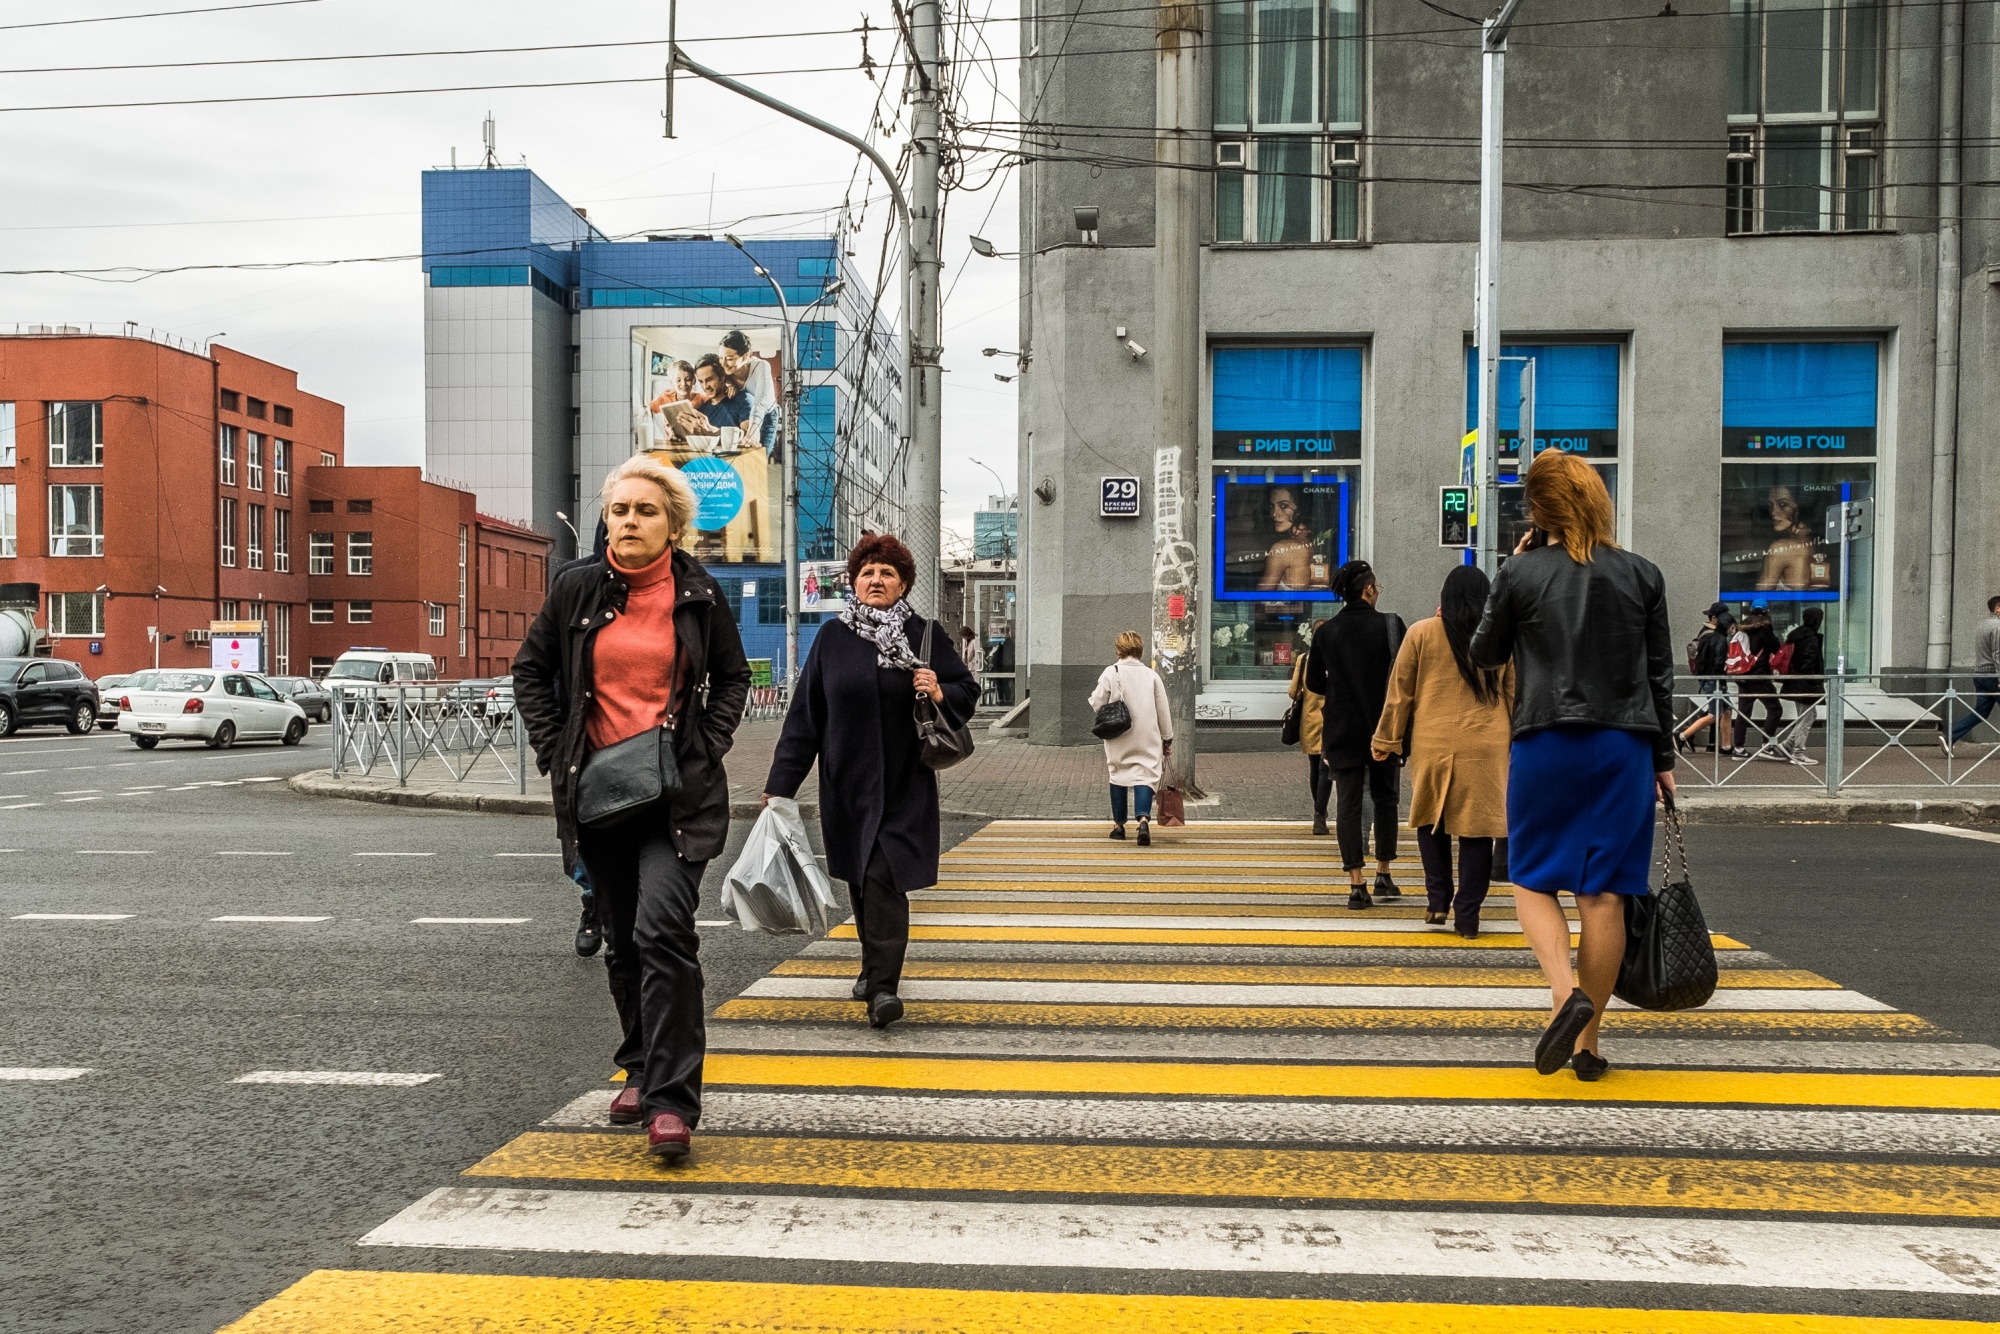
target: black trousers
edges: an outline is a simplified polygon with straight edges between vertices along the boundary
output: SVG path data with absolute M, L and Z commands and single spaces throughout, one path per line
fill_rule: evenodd
M 588 871 L 604 937 L 607 974 L 624 1033 L 614 1060 L 640 1090 L 643 1115 L 673 1111 L 692 1128 L 699 1122 L 705 1038 L 703 984 L 695 919 L 704 864 L 682 860 L 672 843 L 666 813 L 642 815 L 609 830 L 580 830 L 579 850 Z
M 1459 875 L 1455 895 L 1451 863 L 1452 837 L 1436 826 L 1417 828 L 1416 836 L 1425 874 L 1428 911 L 1435 913 L 1451 911 L 1458 929 L 1477 928 L 1480 910 L 1488 894 L 1492 878 L 1495 838 L 1459 837 Z
M 1749 727 L 1761 710 L 1765 715 L 1765 721 L 1758 725 L 1766 741 L 1776 738 L 1782 728 L 1783 710 L 1780 696 L 1773 686 L 1755 686 L 1745 683 L 1741 691 L 1741 708 L 1734 721 L 1732 741 L 1735 747 L 1742 748 L 1745 744 Z
M 1331 795 L 1332 771 L 1321 756 L 1309 756 L 1309 785 L 1315 817 L 1323 819 L 1327 811 Z
M 1351 871 L 1364 865 L 1363 795 L 1365 790 L 1374 808 L 1374 833 L 1377 860 L 1386 861 L 1396 856 L 1400 770 L 1398 760 L 1376 761 L 1371 758 L 1362 766 L 1332 769 L 1336 798 L 1337 836 L 1345 871 Z
M 862 949 L 862 974 L 864 997 L 898 991 L 909 938 L 909 907 L 906 894 L 895 888 L 887 860 L 879 846 L 872 850 L 862 881 L 849 883 L 848 887 Z

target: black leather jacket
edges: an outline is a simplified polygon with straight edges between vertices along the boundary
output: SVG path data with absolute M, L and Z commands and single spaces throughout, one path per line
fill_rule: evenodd
M 672 560 L 675 583 L 675 681 L 670 705 L 683 786 L 670 804 L 674 843 L 682 858 L 702 863 L 722 853 L 728 830 L 730 806 L 724 761 L 746 704 L 751 676 L 737 629 L 715 581 L 693 556 L 676 550 Z M 550 776 L 559 827 L 574 824 L 577 776 L 590 750 L 585 728 L 591 705 L 595 633 L 624 609 L 630 586 L 605 560 L 571 562 L 555 578 L 513 664 L 515 698 L 542 772 Z
M 1516 737 L 1550 727 L 1570 725 L 1609 727 L 1652 735 L 1655 772 L 1672 770 L 1674 656 L 1662 573 L 1651 561 L 1617 548 L 1598 547 L 1590 564 L 1576 564 L 1560 546 L 1551 546 L 1513 556 L 1500 568 L 1469 651 L 1476 665 L 1496 668 L 1512 658 L 1518 676 L 1511 732 Z

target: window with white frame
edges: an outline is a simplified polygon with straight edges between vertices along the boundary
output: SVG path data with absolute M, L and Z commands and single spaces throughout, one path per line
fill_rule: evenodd
M 1363 233 L 1362 166 L 1365 49 L 1363 0 L 1219 0 L 1214 9 L 1215 240 L 1222 243 L 1305 243 L 1359 240 Z
M 17 556 L 17 515 L 16 486 L 11 484 L 0 484 L 0 558 L 11 558 Z
M 326 532 L 311 532 L 309 536 L 309 575 L 331 575 L 334 571 L 335 551 L 334 534 Z
M 290 671 L 292 605 L 285 603 L 278 603 L 272 607 L 271 637 L 273 666 L 276 674 L 287 675 Z
M 291 493 L 291 468 L 292 442 L 273 438 L 272 445 L 273 494 L 280 497 L 288 497 Z
M 308 605 L 308 624 L 330 624 L 334 622 L 334 603 L 330 600 L 311 600 Z
M 232 486 L 236 484 L 239 437 L 238 428 L 223 424 L 219 429 L 219 484 Z
M 104 552 L 103 489 L 102 485 L 52 485 L 48 487 L 50 557 L 76 556 L 81 557 L 103 556 Z
M 237 499 L 225 497 L 219 500 L 218 526 L 220 565 L 226 568 L 235 568 L 238 563 L 237 527 L 238 503 Z
M 258 432 L 247 432 L 245 441 L 246 485 L 249 489 L 261 491 L 264 489 L 263 438 Z
M 321 451 L 320 458 L 320 465 L 326 467 L 333 467 L 338 465 L 338 457 L 331 452 Z
M 76 593 L 52 593 L 48 595 L 48 616 L 49 632 L 52 637 L 101 637 L 104 633 L 105 594 L 93 592 Z
M 11 467 L 16 465 L 16 439 L 15 435 L 16 415 L 16 404 L 12 402 L 0 402 L 0 467 Z
M 65 401 L 45 403 L 51 467 L 98 466 L 103 462 L 102 404 L 94 401 Z
M 1732 0 L 1725 228 L 1729 234 L 1870 230 L 1881 226 L 1882 72 L 1886 7 L 1882 0 Z
M 274 573 L 290 573 L 290 509 L 278 508 L 273 511 L 272 555 Z
M 217 606 L 217 619 L 232 622 L 240 619 L 240 605 L 238 600 L 219 600 Z
M 350 601 L 348 604 L 347 619 L 350 624 L 367 624 L 372 623 L 372 601 Z
M 433 637 L 444 637 L 447 630 L 446 608 L 444 604 L 428 603 L 428 634 Z
M 265 506 L 252 504 L 248 506 L 246 535 L 247 563 L 249 570 L 262 570 L 264 566 L 264 526 Z
M 372 574 L 372 532 L 352 532 L 347 535 L 347 573 L 351 576 L 364 576 Z

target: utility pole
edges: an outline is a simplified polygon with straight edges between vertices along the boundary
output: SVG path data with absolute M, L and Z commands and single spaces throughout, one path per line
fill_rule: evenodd
M 1961 248 L 1961 150 L 1965 17 L 1963 0 L 1948 0 L 1942 6 L 1939 72 L 1938 225 L 1936 232 L 1936 293 L 1928 628 L 1925 666 L 1932 671 L 1949 670 L 1953 643 L 1953 614 L 1957 483 L 1962 261 Z
M 1202 344 L 1200 291 L 1201 181 L 1209 137 L 1201 122 L 1203 6 L 1198 0 L 1160 0 L 1156 29 L 1155 324 L 1154 392 L 1157 398 L 1152 596 L 1152 655 L 1166 691 L 1175 744 L 1165 768 L 1164 785 L 1197 796 L 1195 707 L 1199 688 L 1199 564 L 1193 542 L 1202 454 L 1198 431 Z
M 908 27 L 916 84 L 912 100 L 911 181 L 911 271 L 908 306 L 904 319 L 910 377 L 903 387 L 908 422 L 909 452 L 905 477 L 903 537 L 914 558 L 918 582 L 910 592 L 911 605 L 931 617 L 939 611 L 941 458 L 940 275 L 940 204 L 942 68 L 939 0 L 911 0 Z
M 1480 211 L 1475 313 L 1480 375 L 1478 388 L 1480 492 L 1477 541 L 1479 567 L 1490 576 L 1497 570 L 1499 413 L 1499 376 L 1502 347 L 1498 297 L 1501 254 L 1505 60 L 1508 34 L 1522 0 L 1506 0 L 1498 14 L 1482 24 L 1482 114 L 1480 160 Z

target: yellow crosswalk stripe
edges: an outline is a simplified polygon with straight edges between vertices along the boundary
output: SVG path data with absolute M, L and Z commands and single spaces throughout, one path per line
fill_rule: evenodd
M 880 1334 L 1368 1334 L 1967 1334 L 1992 1326 L 1953 1320 L 1608 1308 L 979 1290 L 330 1270 L 317 1270 L 221 1332 L 225 1334 L 645 1334 L 669 1330 L 677 1334 L 822 1334 L 845 1329 Z
M 1193 1028 L 1404 1033 L 1442 1031 L 1538 1034 L 1547 1022 L 1546 1011 L 1458 1009 L 1127 1005 L 931 1001 L 906 1001 L 906 1023 L 914 1025 L 977 1026 L 1001 1025 L 1028 1028 Z M 1607 1037 L 1829 1037 L 1884 1040 L 1937 1038 L 1943 1030 L 1921 1017 L 1896 1012 L 1712 1011 L 1654 1012 L 1620 1010 L 1605 1016 L 1602 1026 Z M 716 1019 L 785 1023 L 864 1023 L 863 1006 L 851 1000 L 736 998 L 715 1010 Z
M 1330 947 L 1349 946 L 1440 948 L 1524 949 L 1525 943 L 1519 932 L 1486 932 L 1470 941 L 1449 931 L 1288 931 L 1280 929 L 1209 929 L 1091 927 L 932 926 L 912 922 L 910 940 L 963 941 L 1056 942 L 1087 944 L 1149 943 L 1155 944 Z M 1710 934 L 1716 950 L 1746 950 L 1751 947 L 1726 935 Z M 855 928 L 849 923 L 832 928 L 828 939 L 858 940 Z
M 1127 963 L 1115 962 L 1087 963 L 917 960 L 905 964 L 905 978 L 1085 981 L 1118 981 L 1202 984 L 1289 984 L 1453 986 L 1539 986 L 1540 974 L 1532 969 L 1514 968 Z M 1839 989 L 1838 983 L 1804 969 L 1722 969 L 1718 987 L 1729 989 Z M 852 961 L 820 958 L 795 958 L 779 963 L 771 972 L 780 976 L 852 976 L 856 969 Z

